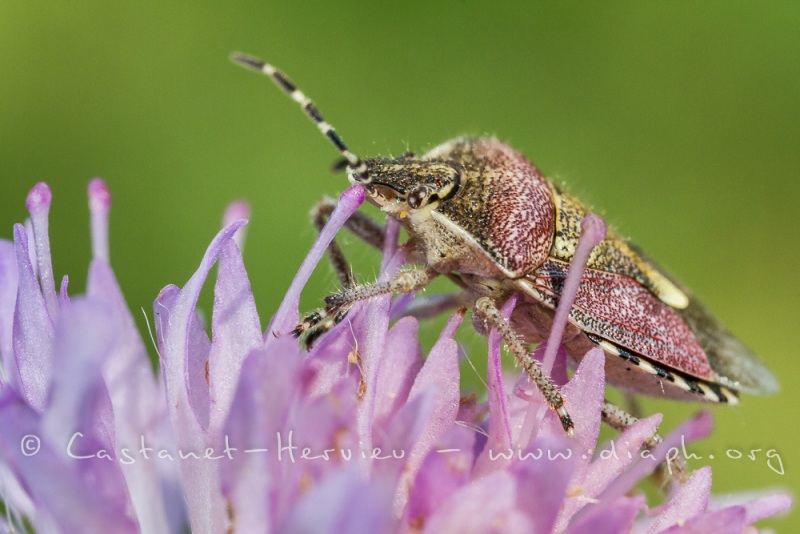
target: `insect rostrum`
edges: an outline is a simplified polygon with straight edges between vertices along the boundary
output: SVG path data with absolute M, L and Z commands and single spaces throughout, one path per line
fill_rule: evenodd
M 364 186 L 369 201 L 400 222 L 409 234 L 410 261 L 422 267 L 402 271 L 391 280 L 363 286 L 353 286 L 340 251 L 334 245 L 331 256 L 345 286 L 343 291 L 326 299 L 326 307 L 307 316 L 293 332 L 309 343 L 343 319 L 354 302 L 387 293 L 408 293 L 424 288 L 435 276 L 446 275 L 460 287 L 460 295 L 447 303 L 473 307 L 475 326 L 482 332 L 495 327 L 570 432 L 572 423 L 559 390 L 530 356 L 526 343 L 538 343 L 546 338 L 581 234 L 581 221 L 591 210 L 560 186 L 548 180 L 522 155 L 496 138 L 460 138 L 448 141 L 421 156 L 406 153 L 402 157 L 361 159 L 350 151 L 313 104 L 284 74 L 262 60 L 235 54 L 234 61 L 265 74 L 294 99 L 342 155 L 349 181 Z M 758 394 L 777 391 L 777 382 L 768 369 L 683 287 L 632 244 L 610 229 L 590 254 L 561 341 L 572 358 L 579 359 L 593 346 L 599 345 L 605 352 L 607 381 L 627 391 L 677 399 L 737 403 L 739 391 Z M 376 246 L 381 246 L 378 225 L 361 215 L 350 228 Z M 508 323 L 499 312 L 499 307 L 514 293 L 522 295 Z

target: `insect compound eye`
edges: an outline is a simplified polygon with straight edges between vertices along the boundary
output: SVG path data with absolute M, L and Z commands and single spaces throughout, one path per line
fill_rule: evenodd
M 417 209 L 423 206 L 426 200 L 430 195 L 430 191 L 428 187 L 424 186 L 417 186 L 408 193 L 406 201 L 410 209 Z

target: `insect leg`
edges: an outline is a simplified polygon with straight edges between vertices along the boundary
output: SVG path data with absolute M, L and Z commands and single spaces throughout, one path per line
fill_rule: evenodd
M 384 227 L 376 221 L 363 213 L 356 211 L 346 222 L 344 226 L 355 235 L 378 250 L 382 250 L 385 231 Z M 337 242 L 333 240 L 328 248 L 328 254 L 333 267 L 340 282 L 345 290 L 356 285 L 350 266 Z M 313 207 L 310 214 L 313 223 L 318 231 L 322 230 L 336 206 L 336 201 L 330 198 L 324 197 Z
M 541 370 L 539 362 L 532 357 L 527 348 L 502 315 L 491 297 L 483 296 L 476 301 L 474 307 L 475 312 L 490 326 L 495 328 L 518 362 L 525 370 L 541 392 L 552 409 L 556 411 L 566 432 L 571 435 L 573 431 L 574 424 L 564 405 L 565 401 L 556 384 Z
M 601 411 L 602 420 L 612 428 L 621 432 L 636 423 L 639 419 L 616 405 L 608 401 L 604 401 L 602 412 Z M 662 439 L 658 433 L 656 433 L 645 441 L 645 444 L 649 449 L 661 443 Z
M 434 317 L 447 311 L 456 309 L 460 307 L 465 307 L 469 305 L 469 295 L 463 291 L 461 292 L 429 295 L 415 298 L 407 307 L 400 312 L 399 316 L 410 316 L 419 319 L 424 319 Z
M 389 281 L 350 287 L 339 293 L 332 294 L 325 298 L 326 308 L 315 311 L 304 318 L 291 333 L 296 337 L 305 336 L 305 344 L 309 348 L 318 337 L 343 320 L 352 305 L 356 302 L 389 293 L 412 293 L 428 285 L 437 273 L 421 269 L 413 269 L 399 272 Z
M 621 432 L 636 423 L 639 419 L 612 403 L 605 400 L 601 414 L 603 422 L 618 431 Z M 675 478 L 678 482 L 683 483 L 689 478 L 688 472 L 688 468 L 682 459 L 678 458 L 672 460 L 667 460 L 669 465 L 664 464 L 660 465 L 658 469 L 665 480 L 669 480 L 670 475 Z M 644 444 L 646 448 L 652 449 L 663 441 L 662 437 L 656 432 L 651 437 L 646 440 Z

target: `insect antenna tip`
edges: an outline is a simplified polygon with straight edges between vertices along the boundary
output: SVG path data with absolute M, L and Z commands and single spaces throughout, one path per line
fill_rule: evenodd
M 241 66 L 249 69 L 258 71 L 262 71 L 265 64 L 265 62 L 254 57 L 240 52 L 235 52 L 230 55 L 230 60 L 235 63 Z

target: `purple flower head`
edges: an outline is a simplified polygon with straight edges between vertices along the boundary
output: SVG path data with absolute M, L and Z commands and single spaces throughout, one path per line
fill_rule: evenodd
M 460 395 L 459 348 L 453 336 L 463 320 L 463 310 L 453 314 L 426 356 L 419 344 L 417 319 L 402 314 L 414 307 L 413 297 L 381 297 L 355 304 L 347 317 L 306 353 L 288 333 L 297 324 L 300 293 L 337 231 L 365 199 L 360 185 L 347 189 L 264 331 L 241 256 L 248 206 L 235 202 L 224 216 L 224 226 L 208 247 L 196 272 L 180 287 L 169 285 L 156 297 L 153 313 L 161 370 L 154 376 L 143 343 L 109 265 L 108 237 L 109 191 L 98 178 L 89 185 L 93 256 L 85 295 L 68 296 L 66 277 L 56 292 L 47 231 L 50 189 L 39 183 L 29 194 L 30 225 L 14 227 L 14 242 L 0 241 L 0 492 L 9 512 L 0 525 L 22 531 L 23 517 L 38 531 L 269 532 L 741 532 L 748 524 L 786 509 L 792 504 L 785 494 L 720 498 L 710 496 L 711 469 L 697 469 L 684 484 L 674 484 L 663 503 L 649 503 L 634 487 L 682 442 L 700 439 L 711 431 L 710 417 L 704 412 L 684 424 L 652 450 L 644 447 L 662 419 L 657 415 L 638 421 L 608 443 L 598 443 L 604 387 L 604 355 L 598 348 L 588 352 L 569 379 L 557 332 L 536 354 L 562 386 L 575 427 L 569 438 L 557 416 L 524 377 L 508 381 L 500 364 L 500 336 L 490 332 L 486 401 Z M 406 249 L 397 245 L 397 224 L 388 221 L 380 278 L 389 279 L 406 261 Z M 214 263 L 218 264 L 209 332 L 196 309 L 199 294 Z M 588 223 L 588 235 L 605 229 L 597 221 Z M 517 300 L 512 297 L 501 311 L 508 318 Z
M 2 496 L 9 509 L 11 523 L 18 525 L 24 515 L 38 531 L 82 531 L 88 529 L 170 531 L 182 522 L 177 480 L 172 466 L 153 462 L 130 462 L 125 459 L 140 447 L 141 435 L 154 447 L 169 444 L 170 434 L 164 400 L 144 346 L 108 262 L 108 211 L 111 199 L 103 181 L 95 178 L 89 185 L 93 258 L 89 268 L 86 295 L 70 298 L 65 276 L 56 294 L 48 234 L 48 214 L 52 196 L 48 186 L 40 182 L 29 193 L 27 204 L 31 217 L 29 226 L 15 225 L 13 243 L 0 240 L 0 310 L 3 383 L 0 392 L 0 449 L 2 456 Z

